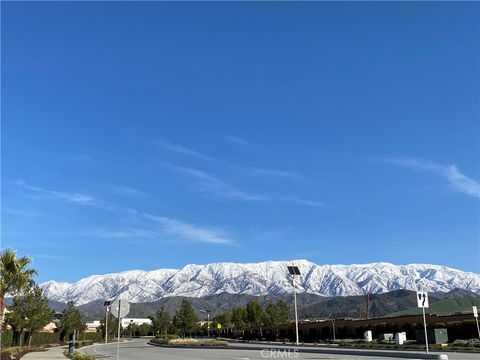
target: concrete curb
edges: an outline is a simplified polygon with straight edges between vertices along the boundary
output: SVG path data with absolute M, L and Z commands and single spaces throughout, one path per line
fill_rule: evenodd
M 410 359 L 425 359 L 448 360 L 448 355 L 444 354 L 430 354 L 413 352 L 376 350 L 346 350 L 338 348 L 333 349 L 321 348 L 312 349 L 291 347 L 278 347 L 267 345 L 263 348 L 258 348 L 247 346 L 235 345 L 231 345 L 227 347 L 217 346 L 194 346 L 180 345 L 176 346 L 172 345 L 159 344 L 148 342 L 149 345 L 158 347 L 182 349 L 200 349 L 243 350 L 257 351 L 265 350 L 269 351 L 271 350 L 276 351 L 281 350 L 292 351 L 296 351 L 300 353 L 315 353 L 328 354 L 347 355 L 392 357 Z

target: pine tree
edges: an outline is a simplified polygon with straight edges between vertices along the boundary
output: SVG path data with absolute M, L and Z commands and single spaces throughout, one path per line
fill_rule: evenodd
M 289 319 L 289 311 L 287 303 L 280 299 L 277 303 L 271 303 L 267 305 L 266 312 L 266 322 L 270 327 L 276 331 L 276 337 L 278 338 L 279 333 L 279 329 L 284 326 L 288 325 Z
M 150 317 L 152 321 L 152 329 L 155 333 L 155 335 L 157 335 L 162 332 L 164 333 L 166 339 L 167 335 L 168 329 L 170 326 L 171 322 L 171 318 L 169 313 L 165 310 L 163 306 L 161 308 L 156 311 L 154 316 Z
M 185 337 L 186 333 L 191 331 L 195 329 L 196 324 L 197 320 L 197 317 L 191 304 L 188 300 L 184 299 L 181 304 L 179 309 L 176 314 L 174 318 L 174 322 L 175 326 L 181 330 L 183 337 Z
M 260 336 L 263 337 L 263 333 L 262 328 L 263 325 L 265 320 L 265 312 L 263 308 L 257 300 L 252 300 L 247 304 L 246 309 L 247 320 L 250 327 L 255 326 L 259 327 L 260 332 Z
M 73 305 L 75 304 L 71 301 L 67 303 L 67 308 L 63 311 L 58 328 L 61 332 L 60 339 L 62 342 L 65 337 L 69 338 L 72 333 L 76 330 L 79 331 L 84 330 L 85 326 L 84 322 L 82 320 L 81 315 L 78 309 Z
M 235 330 L 239 330 L 242 331 L 242 335 L 244 335 L 244 332 L 247 325 L 247 320 L 246 311 L 244 307 L 237 307 L 232 310 L 232 316 L 231 320 L 235 328 Z

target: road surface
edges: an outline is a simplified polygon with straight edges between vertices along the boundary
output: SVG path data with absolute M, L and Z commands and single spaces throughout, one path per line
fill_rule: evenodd
M 314 353 L 302 353 L 302 349 L 312 349 L 299 347 L 298 354 L 292 350 L 288 351 L 284 349 L 276 351 L 265 350 L 263 345 L 251 345 L 251 349 L 245 350 L 237 350 L 230 348 L 209 349 L 201 348 L 196 349 L 166 348 L 152 346 L 147 344 L 148 339 L 137 339 L 130 342 L 120 343 L 120 360 L 151 360 L 155 359 L 168 360 L 251 360 L 278 359 L 319 360 L 386 360 L 400 359 L 400 357 L 382 356 L 367 356 L 338 354 Z M 111 343 L 107 345 L 95 345 L 82 349 L 85 353 L 93 355 L 99 359 L 109 359 L 116 360 L 116 344 Z M 448 353 L 449 360 L 480 360 L 480 354 L 462 353 Z M 418 359 L 413 352 L 409 359 Z

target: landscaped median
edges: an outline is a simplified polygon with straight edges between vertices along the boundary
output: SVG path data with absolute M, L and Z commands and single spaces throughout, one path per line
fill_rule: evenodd
M 229 345 L 227 341 L 211 339 L 196 339 L 192 338 L 180 339 L 173 339 L 155 338 L 150 340 L 149 344 L 158 346 L 179 347 L 225 347 Z
M 68 358 L 72 359 L 73 360 L 95 360 L 95 357 L 92 355 L 85 354 L 80 352 L 76 350 L 71 356 L 70 354 L 69 356 L 68 351 L 64 351 L 64 355 Z
M 386 350 L 362 349 L 334 347 L 294 345 L 275 345 L 271 343 L 240 343 L 230 344 L 226 341 L 222 340 L 194 339 L 181 339 L 173 340 L 156 338 L 151 340 L 148 344 L 159 347 L 176 348 L 197 348 L 201 347 L 206 348 L 227 348 L 233 350 L 241 350 L 269 352 L 277 354 L 282 353 L 282 355 L 287 352 L 318 354 L 328 354 L 354 356 L 377 356 L 409 359 L 413 358 L 418 359 L 425 359 L 448 360 L 448 355 L 444 354 L 428 354 L 417 352 L 397 350 Z

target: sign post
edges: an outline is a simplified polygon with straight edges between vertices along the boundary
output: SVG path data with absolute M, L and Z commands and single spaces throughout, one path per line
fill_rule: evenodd
M 479 338 L 480 340 L 480 330 L 478 318 L 478 311 L 476 306 L 473 306 L 473 314 L 475 318 L 476 322 L 477 328 Z
M 426 292 L 418 291 L 417 294 L 417 304 L 419 308 L 422 308 L 424 327 L 425 337 L 426 349 L 426 353 L 429 354 L 428 340 L 428 336 L 426 323 L 425 308 L 428 308 L 429 306 L 428 293 Z
M 130 308 L 130 305 L 128 301 L 120 299 L 116 299 L 111 305 L 111 309 L 112 315 L 116 317 L 118 320 L 118 324 L 117 345 L 117 352 L 116 359 L 119 360 L 119 351 L 120 339 L 121 323 L 121 319 L 126 316 L 129 312 Z

